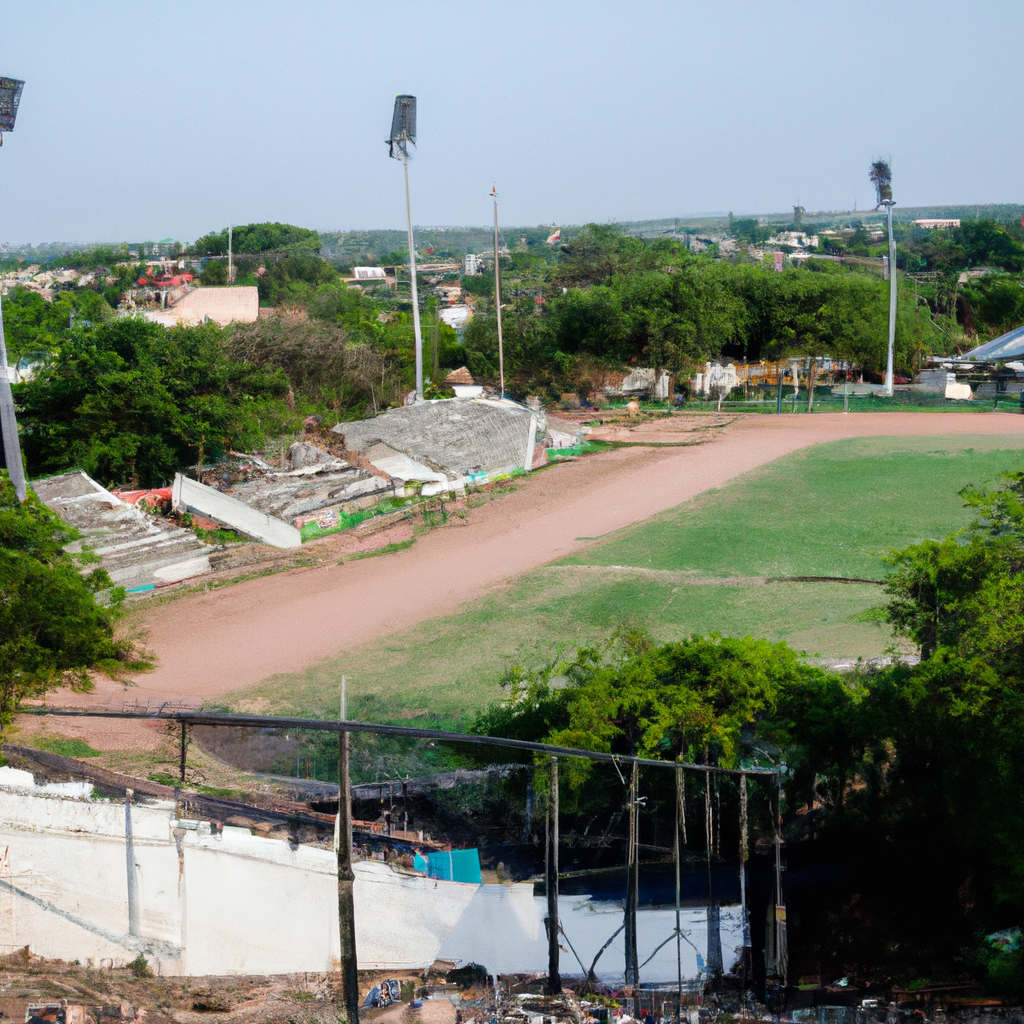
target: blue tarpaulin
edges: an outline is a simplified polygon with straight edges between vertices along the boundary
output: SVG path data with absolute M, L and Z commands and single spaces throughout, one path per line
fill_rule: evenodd
M 427 854 L 425 857 L 416 852 L 414 859 L 415 870 L 425 871 L 428 877 L 437 879 L 476 884 L 481 884 L 482 880 L 478 849 L 470 849 L 446 851 Z

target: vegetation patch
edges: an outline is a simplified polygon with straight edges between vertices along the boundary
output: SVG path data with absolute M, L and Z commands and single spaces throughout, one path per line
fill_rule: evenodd
M 34 748 L 50 753 L 71 758 L 101 757 L 101 752 L 93 748 L 83 740 L 75 738 L 55 737 L 38 737 L 33 742 Z
M 344 561 L 352 561 L 375 557 L 393 553 L 412 547 L 415 542 L 415 538 L 410 538 L 403 541 L 390 543 L 380 548 L 364 552 L 358 552 L 347 557 Z

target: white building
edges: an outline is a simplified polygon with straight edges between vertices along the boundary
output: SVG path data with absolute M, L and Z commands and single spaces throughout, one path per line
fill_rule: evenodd
M 463 266 L 464 272 L 467 276 L 474 276 L 480 272 L 480 262 L 479 257 L 475 254 L 467 253 L 464 258 L 464 262 Z

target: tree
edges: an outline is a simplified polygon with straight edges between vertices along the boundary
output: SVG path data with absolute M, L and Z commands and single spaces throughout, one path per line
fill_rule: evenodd
M 5 471 L 0 473 L 0 736 L 6 730 L 19 704 L 27 698 L 35 698 L 66 684 L 79 691 L 91 690 L 90 669 L 118 678 L 126 672 L 149 667 L 129 640 L 114 638 L 114 626 L 124 601 L 124 591 L 113 588 L 108 574 L 100 567 L 83 574 L 82 567 L 89 558 L 67 554 L 66 547 L 78 535 L 31 494 L 25 503 L 19 502 Z
M 751 728 L 757 723 L 778 723 L 771 728 L 778 737 L 790 727 L 795 693 L 807 704 L 807 695 L 818 693 L 835 703 L 834 677 L 802 662 L 786 644 L 747 637 L 695 636 L 678 642 L 656 645 L 644 631 L 620 630 L 603 644 L 580 649 L 569 664 L 550 665 L 531 673 L 518 666 L 509 670 L 504 681 L 509 699 L 492 707 L 477 723 L 478 730 L 494 735 L 534 739 L 572 747 L 671 760 L 708 761 L 732 766 L 753 755 Z
M 231 447 L 243 449 L 262 443 L 266 431 L 259 414 L 268 412 L 267 402 L 284 395 L 289 384 L 283 374 L 230 359 L 224 352 L 221 331 L 214 325 L 169 330 L 134 316 L 109 320 L 93 328 L 71 330 L 54 357 L 30 380 L 14 387 L 28 466 L 37 474 L 80 467 L 106 484 L 158 485 L 172 479 L 175 472 L 195 463 L 199 455 L 216 456 Z
M 317 231 L 277 222 L 265 222 L 233 227 L 232 232 L 232 251 L 237 254 L 296 252 L 314 253 L 319 251 L 321 243 Z M 228 228 L 209 234 L 197 240 L 189 249 L 196 255 L 226 255 L 228 251 Z

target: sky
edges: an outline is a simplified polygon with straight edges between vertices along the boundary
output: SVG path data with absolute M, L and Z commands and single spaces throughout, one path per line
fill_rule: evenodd
M 278 220 L 324 231 L 404 227 L 403 171 L 384 146 L 396 93 L 418 96 L 419 141 L 410 167 L 413 219 L 419 225 L 482 225 L 493 217 L 489 191 L 496 185 L 504 225 L 561 225 L 733 212 L 737 215 L 786 211 L 799 201 L 808 211 L 872 207 L 868 165 L 878 155 L 892 159 L 895 201 L 903 206 L 1021 202 L 1022 122 L 1020 71 L 1024 5 L 1020 0 L 891 0 L 886 4 L 844 0 L 706 0 L 449 2 L 274 0 L 206 0 L 193 4 L 145 4 L 115 0 L 0 0 L 0 73 L 27 80 L 16 127 L 0 148 L 0 242 L 189 240 L 231 224 Z

